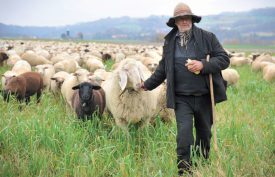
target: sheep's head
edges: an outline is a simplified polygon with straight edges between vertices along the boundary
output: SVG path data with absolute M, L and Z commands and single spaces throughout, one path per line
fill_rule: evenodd
M 57 88 L 59 88 L 60 89 L 65 79 L 66 78 L 60 77 L 51 77 L 51 80 L 55 81 Z
M 35 71 L 39 73 L 40 75 L 44 76 L 45 75 L 45 71 L 50 68 L 50 66 L 46 64 L 44 65 L 39 65 L 35 66 Z
M 141 86 L 141 83 L 146 80 L 145 79 L 142 70 L 142 64 L 138 62 L 129 62 L 131 63 L 126 63 L 119 71 L 118 69 L 119 79 L 119 84 L 122 91 L 123 91 L 127 88 L 128 89 L 134 89 L 135 91 L 139 91 Z
M 79 90 L 79 96 L 81 100 L 85 102 L 91 100 L 93 96 L 93 90 L 98 90 L 102 88 L 99 85 L 90 83 L 88 82 L 84 82 L 80 84 L 73 87 L 71 88 L 74 90 L 80 89 Z

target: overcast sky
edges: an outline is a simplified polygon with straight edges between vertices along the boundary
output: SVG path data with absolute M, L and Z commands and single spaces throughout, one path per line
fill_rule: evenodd
M 138 17 L 146 17 L 152 15 L 167 15 L 172 16 L 174 7 L 178 2 L 183 2 L 187 3 L 195 14 L 205 16 L 203 15 L 217 14 L 224 12 L 246 11 L 257 8 L 270 7 L 275 7 L 275 0 L 187 0 L 183 1 L 177 0 L 0 0 L 0 23 L 28 26 L 58 26 L 83 22 L 93 21 L 101 18 L 110 17 L 119 17 L 123 16 Z

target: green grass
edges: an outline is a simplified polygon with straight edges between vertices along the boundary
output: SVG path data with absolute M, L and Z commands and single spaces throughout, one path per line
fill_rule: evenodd
M 176 176 L 176 154 L 175 150 L 176 126 L 175 121 L 171 124 L 165 124 L 158 120 L 155 126 L 149 126 L 141 130 L 134 127 L 130 127 L 130 137 L 117 127 L 112 118 L 104 117 L 101 121 L 97 118 L 92 121 L 83 122 L 78 120 L 73 113 L 66 106 L 64 101 L 47 92 L 43 94 L 41 102 L 37 105 L 33 97 L 29 106 L 24 106 L 23 111 L 18 111 L 18 103 L 14 100 L 7 104 L 0 95 L 0 176 L 6 177 L 13 176 L 78 176 L 115 177 L 171 177 Z M 275 133 L 275 84 L 266 83 L 262 78 L 261 74 L 251 72 L 249 66 L 237 68 L 241 77 L 238 86 L 227 88 L 228 101 L 217 105 L 217 129 L 219 152 L 215 153 L 212 148 L 209 163 L 204 163 L 202 159 L 194 158 L 199 164 L 194 170 L 194 176 L 214 177 L 221 176 L 256 176 L 275 176 L 275 145 L 274 141 Z M 8 68 L 0 68 L 0 75 Z
M 239 44 L 235 45 L 237 44 L 232 45 L 228 44 L 223 45 L 223 47 L 229 51 L 242 52 L 250 53 L 255 52 L 261 52 L 259 53 L 265 52 L 269 52 L 273 55 L 275 55 L 275 45 L 261 45 L 245 44 Z

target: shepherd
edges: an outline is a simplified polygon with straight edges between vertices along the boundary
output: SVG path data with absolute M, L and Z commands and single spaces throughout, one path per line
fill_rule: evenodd
M 203 156 L 203 158 L 208 159 L 210 150 L 211 130 L 213 123 L 213 116 L 210 89 L 211 83 L 209 77 L 213 82 L 214 104 L 227 100 L 226 91 L 226 82 L 222 79 L 221 70 L 226 69 L 230 63 L 228 55 L 214 34 L 197 27 L 194 23 L 200 23 L 201 17 L 193 14 L 189 6 L 184 3 L 180 3 L 175 6 L 174 13 L 166 24 L 173 29 L 165 36 L 162 58 L 157 68 L 150 78 L 149 78 L 140 86 L 145 90 L 152 90 L 158 87 L 166 78 L 167 90 L 166 94 L 167 102 L 167 107 L 174 109 L 176 117 L 177 131 L 177 135 L 176 139 L 177 145 L 176 151 L 177 155 L 178 176 L 182 176 L 186 173 L 192 173 L 192 168 L 191 148 L 199 156 Z M 193 120 L 196 133 L 196 139 L 194 143 L 193 130 Z M 209 63 L 206 59 L 209 54 Z

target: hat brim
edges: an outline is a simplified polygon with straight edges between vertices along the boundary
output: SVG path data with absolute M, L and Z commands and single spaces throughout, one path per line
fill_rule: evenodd
M 199 23 L 201 20 L 201 16 L 193 15 L 194 14 L 190 15 L 192 14 L 188 15 L 181 15 L 173 17 L 170 18 L 166 24 L 167 24 L 167 26 L 171 27 L 175 27 L 176 26 L 175 23 L 175 19 L 179 17 L 190 16 L 192 17 L 192 22 L 195 23 Z

